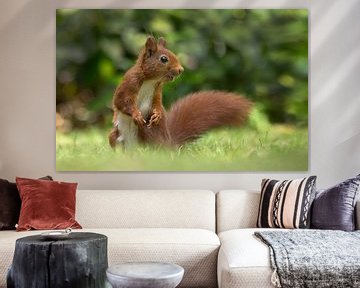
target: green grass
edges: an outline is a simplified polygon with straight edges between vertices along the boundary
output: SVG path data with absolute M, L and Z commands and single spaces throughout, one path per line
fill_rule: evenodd
M 57 171 L 304 171 L 308 169 L 308 134 L 307 129 L 302 129 L 286 126 L 274 125 L 265 131 L 260 132 L 249 127 L 238 129 L 222 129 L 208 133 L 196 141 L 185 145 L 180 149 L 165 149 L 149 146 L 142 146 L 135 149 L 126 151 L 120 148 L 113 152 L 107 142 L 107 130 L 92 129 L 63 133 L 57 132 L 56 145 L 56 165 Z

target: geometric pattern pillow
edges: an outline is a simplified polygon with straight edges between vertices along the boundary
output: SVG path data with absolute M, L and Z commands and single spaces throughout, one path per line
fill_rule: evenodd
M 316 176 L 305 177 L 305 178 L 281 181 L 269 179 L 263 179 L 261 186 L 261 194 L 257 222 L 257 227 L 268 228 L 286 228 L 290 229 L 303 228 L 309 228 L 310 224 L 310 209 L 316 190 Z

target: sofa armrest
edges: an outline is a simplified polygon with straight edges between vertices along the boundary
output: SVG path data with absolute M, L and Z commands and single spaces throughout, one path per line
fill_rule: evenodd
M 360 198 L 358 201 L 357 199 L 355 210 L 355 223 L 356 221 L 355 225 L 356 229 L 355 227 L 356 230 L 360 230 Z

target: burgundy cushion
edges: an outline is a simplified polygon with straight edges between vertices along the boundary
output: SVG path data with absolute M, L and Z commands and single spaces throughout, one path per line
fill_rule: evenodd
M 16 182 L 22 202 L 17 230 L 18 231 L 36 229 L 34 230 L 49 229 L 81 228 L 80 224 L 75 219 L 75 198 L 77 183 L 70 183 L 42 180 L 37 180 L 17 177 Z
M 327 189 L 317 191 L 312 208 L 311 227 L 315 229 L 323 229 L 336 230 L 353 231 L 355 228 L 355 203 L 357 194 L 359 190 L 360 180 L 360 174 L 354 178 L 348 179 L 334 186 Z
M 19 194 L 16 184 L 8 181 L 4 179 L 0 179 L 0 230 L 16 230 L 15 226 L 18 222 L 21 204 L 21 200 Z M 43 179 L 52 180 L 52 176 L 46 176 L 39 179 Z

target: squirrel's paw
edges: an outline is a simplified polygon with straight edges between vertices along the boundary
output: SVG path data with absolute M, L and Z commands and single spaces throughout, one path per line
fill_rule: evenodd
M 162 117 L 162 115 L 161 111 L 154 109 L 148 124 L 147 126 L 150 128 L 153 124 L 158 125 Z
M 132 113 L 132 117 L 136 124 L 140 126 L 144 125 L 146 122 L 146 120 L 144 119 L 140 110 L 136 110 Z
M 120 132 L 117 127 L 114 127 L 111 131 L 108 137 L 109 143 L 112 148 L 115 149 L 117 141 L 118 141 L 119 137 L 122 137 L 120 133 Z

